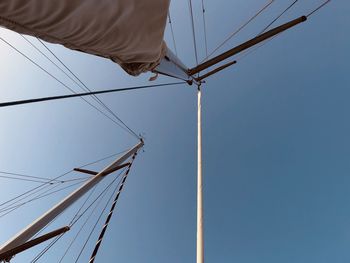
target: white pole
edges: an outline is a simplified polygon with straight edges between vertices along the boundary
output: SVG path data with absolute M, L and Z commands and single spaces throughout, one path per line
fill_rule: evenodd
M 138 151 L 143 145 L 143 141 L 139 143 L 111 164 L 105 168 L 100 172 L 83 185 L 60 202 L 55 206 L 40 217 L 31 224 L 21 231 L 11 239 L 1 246 L 0 253 L 5 252 L 18 246 L 21 245 L 30 239 L 38 232 L 71 205 L 105 177 L 106 173 L 117 166 L 118 166 Z
M 197 144 L 197 200 L 197 259 L 196 263 L 204 263 L 204 249 L 203 226 L 203 200 L 202 177 L 202 140 L 201 117 L 201 90 L 199 85 L 198 88 L 198 108 L 197 119 L 198 117 L 197 124 L 198 133 Z

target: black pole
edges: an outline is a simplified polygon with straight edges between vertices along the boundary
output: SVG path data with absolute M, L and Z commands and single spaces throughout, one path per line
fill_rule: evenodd
M 49 97 L 44 97 L 33 99 L 22 100 L 16 101 L 6 102 L 0 103 L 0 107 L 6 107 L 24 104 L 34 103 L 47 101 L 63 99 L 70 98 L 87 96 L 99 94 L 118 92 L 141 89 L 160 87 L 164 86 L 177 85 L 184 84 L 187 82 L 174 82 L 176 83 L 159 84 L 155 85 L 151 85 L 137 86 L 124 88 L 107 90 L 96 91 L 83 93 L 79 93 L 66 95 L 55 96 Z
M 259 43 L 288 29 L 297 25 L 298 24 L 307 20 L 307 16 L 302 16 L 300 17 L 268 31 L 258 36 L 239 45 L 213 58 L 193 68 L 188 70 L 188 74 L 191 76 L 218 63 L 249 48 Z
M 4 261 L 7 262 L 15 255 L 35 246 L 44 242 L 54 237 L 62 234 L 70 230 L 70 227 L 66 226 L 59 229 L 53 231 L 34 239 L 27 242 L 14 248 L 4 252 L 0 254 L 0 261 Z

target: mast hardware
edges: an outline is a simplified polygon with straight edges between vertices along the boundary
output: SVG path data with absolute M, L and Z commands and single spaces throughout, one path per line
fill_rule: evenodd
M 10 261 L 15 255 L 20 253 L 24 251 L 42 243 L 48 240 L 65 233 L 66 232 L 70 230 L 70 226 L 67 226 L 63 227 L 43 235 L 37 238 L 31 240 L 23 244 L 4 252 L 0 254 L 0 262 L 10 262 Z
M 42 229 L 74 203 L 92 188 L 104 179 L 106 174 L 109 174 L 122 166 L 125 161 L 136 153 L 144 144 L 143 140 L 139 140 L 141 141 L 113 162 L 106 167 L 96 175 L 92 176 L 89 180 L 45 213 L 29 225 L 22 230 L 9 240 L 0 247 L 0 254 L 15 248 L 23 244 L 32 238 Z
M 188 75 L 192 76 L 197 73 L 210 67 L 220 62 L 245 50 L 278 34 L 307 20 L 307 16 L 302 16 L 298 18 L 286 23 L 281 25 L 253 38 L 227 51 L 209 60 L 204 62 L 193 68 L 188 70 Z
M 202 83 L 202 80 L 228 67 L 237 63 L 237 61 L 233 61 L 228 63 L 227 63 L 203 75 L 196 78 L 195 80 L 200 83 Z

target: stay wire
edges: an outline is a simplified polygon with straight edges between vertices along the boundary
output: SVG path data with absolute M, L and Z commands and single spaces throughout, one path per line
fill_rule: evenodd
M 259 44 L 254 47 L 243 52 L 237 57 L 237 61 L 242 59 L 253 53 L 271 41 L 279 35 L 280 35 L 280 33 L 268 39 Z M 279 19 L 288 11 L 299 1 L 297 0 L 296 0 L 293 2 L 284 10 L 276 17 L 262 30 L 261 29 L 260 33 L 256 35 L 258 36 L 262 34 L 268 30 L 272 24 L 273 24 Z
M 89 194 L 85 199 L 81 206 L 80 207 L 74 215 L 69 224 L 71 224 L 81 211 L 84 207 L 86 204 L 90 199 L 96 190 L 97 189 L 97 185 L 95 185 L 92 190 L 91 190 Z
M 118 188 L 119 183 L 115 188 L 114 190 L 110 196 L 99 216 L 96 221 L 96 222 L 90 232 L 83 246 L 80 251 L 78 256 L 75 261 L 75 263 L 78 261 L 87 244 L 91 237 L 99 222 L 102 217 L 108 206 L 108 205 L 112 199 L 116 192 Z
M 36 193 L 41 191 L 46 188 L 50 186 L 52 186 L 52 184 L 45 183 L 41 185 L 33 188 L 19 195 L 4 202 L 0 205 L 0 207 L 3 206 L 5 206 L 5 208 L 15 204 L 35 194 Z
M 209 54 L 202 62 L 206 61 L 209 58 L 214 54 L 223 46 L 229 41 L 242 30 L 248 25 L 256 18 L 265 10 L 275 1 L 273 0 L 271 0 L 266 4 L 259 10 L 249 19 L 237 29 L 234 31 Z
M 51 186 L 51 188 L 38 195 L 41 195 L 47 192 L 56 188 L 65 183 L 77 181 L 87 180 L 90 178 L 88 177 L 85 178 L 80 178 L 67 180 L 63 181 L 59 181 L 54 183 L 45 183 L 39 186 L 32 189 L 33 190 L 28 191 L 25 193 L 20 195 L 16 198 L 12 198 L 14 199 L 4 203 L 3 204 L 3 205 L 7 204 L 5 207 L 1 208 L 0 209 L 0 213 L 6 210 L 8 210 L 7 208 L 11 207 L 15 207 L 14 205 L 27 198 L 28 198 L 50 186 Z
M 79 184 L 80 182 L 73 184 L 62 188 L 48 193 L 48 191 L 53 190 L 53 188 L 46 191 L 44 193 L 40 194 L 33 198 L 29 200 L 24 202 L 17 205 L 13 205 L 10 207 L 2 209 L 0 213 L 3 213 L 0 217 L 1 218 L 13 212 L 27 204 L 35 201 L 45 197 L 49 196 L 67 189 Z M 57 188 L 58 186 L 57 184 L 54 188 Z
M 94 207 L 91 211 L 88 216 L 83 223 L 74 237 L 71 241 L 61 258 L 59 262 L 60 263 L 61 263 L 67 254 L 78 237 L 79 236 L 89 220 L 90 220 L 91 216 L 94 215 L 95 212 L 105 196 L 108 192 L 108 188 L 109 189 L 111 185 L 108 186 L 108 187 L 104 189 L 103 194 L 104 195 L 100 195 L 96 200 L 98 200 Z M 113 183 L 115 181 L 114 179 Z
M 260 35 L 267 31 L 270 27 L 272 25 L 281 17 L 290 9 L 299 1 L 297 0 L 296 0 L 293 2 L 282 12 L 274 19 L 257 35 Z
M 196 65 L 200 64 L 198 62 L 198 58 L 197 45 L 196 41 L 195 26 L 193 12 L 192 4 L 192 0 L 188 0 L 189 6 L 190 15 L 191 23 L 192 32 L 193 42 L 195 54 Z
M 241 60 L 259 49 L 280 35 L 279 33 L 271 38 L 261 43 L 255 47 L 244 52 L 237 58 L 237 60 Z M 265 28 L 264 29 L 260 34 L 263 33 L 278 19 L 290 9 L 298 0 L 296 0 L 289 6 L 278 16 Z M 319 6 L 308 14 L 306 17 L 309 17 L 318 11 L 331 1 L 332 0 L 327 0 Z
M 26 55 L 21 51 L 17 49 L 17 48 L 7 41 L 1 37 L 0 38 L 1 42 L 2 41 L 9 46 L 14 50 L 24 57 L 40 69 L 47 74 L 74 94 L 76 94 L 76 92 L 52 74 L 42 67 L 37 63 Z M 129 133 L 131 132 L 129 130 L 113 119 L 101 110 L 84 98 L 82 97 L 80 98 L 96 110 L 112 121 L 117 125 Z
M 50 183 L 46 183 L 32 189 L 22 194 L 3 203 L 2 205 L 3 207 L 6 203 L 8 205 L 4 206 L 6 207 L 0 208 L 0 214 L 1 212 L 1 211 L 9 207 L 13 206 L 23 200 L 41 191 L 50 186 L 52 186 L 50 189 L 45 191 L 46 192 L 55 188 L 65 183 L 77 181 L 80 181 L 90 179 L 87 177 L 85 178 L 80 178 L 67 180 L 59 182 Z
M 76 79 L 75 79 L 65 71 L 50 58 L 42 51 L 32 42 L 23 35 L 21 34 L 19 35 L 26 41 L 41 54 L 47 59 L 57 68 L 71 80 L 79 87 L 84 91 L 90 91 L 82 81 L 65 65 L 54 53 L 51 49 L 50 50 L 46 44 L 38 38 L 36 38 L 58 61 L 73 75 Z M 96 95 L 91 95 L 92 98 L 103 107 L 109 111 L 111 110 L 101 101 L 99 99 Z
M 175 38 L 173 26 L 171 17 L 170 13 L 170 9 L 168 12 L 168 17 L 171 33 L 173 42 L 174 50 L 177 57 L 178 55 L 177 48 Z
M 69 224 L 70 227 L 73 227 L 82 217 L 91 207 L 104 193 L 104 192 L 108 190 L 112 185 L 120 176 L 123 172 L 125 168 L 113 179 L 113 181 L 97 196 L 83 212 L 72 220 Z
M 26 195 L 30 194 L 34 191 L 40 188 L 45 187 L 47 187 L 52 184 L 50 183 L 56 181 L 61 178 L 73 172 L 73 170 L 70 170 L 54 178 L 47 182 L 33 188 L 15 197 L 1 203 L 0 202 L 0 207 Z M 124 151 L 111 155 L 108 156 L 93 162 L 88 163 L 81 166 L 78 168 L 82 168 L 85 167 L 89 165 L 95 164 L 101 161 L 105 160 L 114 156 L 117 155 L 121 154 L 127 151 L 128 150 L 124 150 Z
M 135 160 L 137 154 L 136 152 L 133 156 L 129 166 L 124 175 L 120 184 L 119 183 L 119 188 L 117 192 L 116 193 L 115 197 L 109 212 L 102 229 L 98 238 L 97 242 L 93 251 L 90 257 L 89 263 L 93 263 L 94 262 L 102 242 L 105 234 L 109 225 L 110 221 L 112 217 L 118 200 L 121 193 L 123 189 L 127 178 L 132 166 L 134 160 Z
M 205 45 L 206 59 L 208 56 L 208 51 L 207 34 L 206 17 L 205 15 L 206 9 L 205 10 L 204 0 L 201 0 L 202 8 L 202 17 L 203 23 L 204 37 Z
M 1 217 L 5 216 L 7 214 L 8 214 L 17 209 L 18 205 L 17 204 L 23 200 L 30 197 L 39 192 L 50 186 L 51 185 L 46 185 L 40 189 L 38 189 L 35 191 L 34 191 L 26 196 L 19 199 L 9 204 L 3 208 L 2 208 L 0 213 L 5 213 L 3 212 L 9 211 L 4 215 L 4 214 L 0 216 Z M 10 211 L 7 210 L 9 210 L 10 207 Z
M 10 172 L 4 171 L 0 171 L 0 174 L 12 175 L 20 177 L 28 178 L 39 179 L 45 181 L 51 181 L 51 179 L 50 178 L 42 177 L 34 176 L 23 174 Z M 61 182 L 63 181 L 58 181 Z
M 95 164 L 100 162 L 111 158 L 121 154 L 124 153 L 130 149 L 126 149 L 126 150 L 113 154 L 103 158 L 97 160 L 93 162 L 91 162 L 81 166 L 79 167 L 81 168 Z
M 55 218 L 51 221 L 44 227 L 38 232 L 32 237 L 34 238 L 36 237 L 41 233 L 47 228 L 54 222 L 56 221 L 58 217 Z M 86 199 L 81 207 L 83 207 L 85 204 L 89 199 L 96 188 L 96 186 L 94 186 L 93 190 Z
M 14 208 L 18 206 L 17 204 L 21 202 L 21 201 L 34 195 L 34 194 L 37 194 L 37 195 L 36 196 L 47 193 L 47 192 L 52 190 L 58 187 L 60 185 L 56 184 L 54 185 L 47 185 L 44 187 L 40 188 L 24 197 L 23 197 L 0 209 L 0 213 L 5 212 L 3 211 L 8 211 L 10 209 Z M 44 190 L 45 188 L 46 190 L 45 191 L 41 193 L 40 192 Z M 48 189 L 46 189 L 48 187 L 50 188 Z M 24 202 L 26 202 L 25 200 Z
M 58 236 L 53 240 L 40 252 L 34 258 L 30 263 L 34 263 L 38 261 L 52 246 L 58 242 L 60 238 L 64 235 L 64 233 L 59 236 Z M 102 215 L 107 206 L 113 196 L 113 192 L 102 212 Z M 74 223 L 69 226 L 71 227 L 77 222 L 74 222 Z M 108 187 L 104 190 L 109 189 L 109 186 L 106 186 Z M 112 181 L 115 182 L 116 178 Z M 117 187 L 116 188 L 117 190 Z M 99 222 L 99 219 L 98 220 Z
M 86 92 L 87 91 L 91 92 L 91 91 L 83 81 L 74 73 L 73 72 L 59 57 L 44 43 L 41 39 L 37 38 L 38 41 L 55 57 L 81 84 L 82 86 L 80 86 L 81 88 L 84 87 Z M 125 124 L 126 123 L 119 118 L 105 103 L 94 94 L 91 96 L 101 105 L 111 114 L 126 127 L 129 131 L 133 135 L 137 138 L 139 138 L 139 137 L 129 126 Z
M 54 238 L 40 253 L 36 255 L 32 261 L 29 263 L 34 263 L 38 261 L 52 246 L 58 242 L 65 233 L 62 233 L 62 234 Z
M 64 74 L 77 85 L 82 88 L 78 82 L 65 71 L 63 69 L 41 50 L 31 41 L 26 37 L 23 34 L 19 33 L 20 36 L 35 49 L 48 60 L 58 69 Z M 40 41 L 38 37 L 37 39 Z
M 67 186 L 63 187 L 57 190 L 50 192 L 49 191 L 53 190 L 53 188 L 44 192 L 29 200 L 24 202 L 17 205 L 2 209 L 0 212 L 1 213 L 6 212 L 7 213 L 2 214 L 0 217 L 0 218 L 10 213 L 27 204 L 32 202 L 43 198 L 49 196 L 67 189 L 82 183 L 84 182 L 78 182 Z M 60 185 L 56 185 L 54 188 L 56 188 Z M 10 211 L 8 211 L 9 209 Z
M 0 174 L 3 174 L 17 176 L 17 177 L 5 176 L 0 175 L 0 178 L 12 179 L 16 180 L 20 180 L 34 182 L 41 183 L 50 182 L 50 184 L 61 183 L 62 183 L 79 180 L 84 178 L 79 178 L 67 180 L 57 181 L 59 180 L 54 180 L 54 182 L 52 182 L 50 178 L 41 177 L 33 176 L 22 174 L 14 173 L 10 172 L 0 171 Z M 25 179 L 27 178 L 34 178 L 34 179 Z M 36 178 L 41 180 L 33 180 Z M 24 177 L 25 178 L 16 178 L 18 177 Z
M 42 181 L 31 179 L 20 178 L 8 176 L 2 175 L 0 175 L 0 178 L 2 178 L 14 180 L 24 181 L 29 182 L 42 183 L 45 181 Z
M 308 15 L 305 16 L 308 17 L 309 17 L 318 11 L 330 2 L 332 0 L 327 0 L 319 6 L 308 14 Z

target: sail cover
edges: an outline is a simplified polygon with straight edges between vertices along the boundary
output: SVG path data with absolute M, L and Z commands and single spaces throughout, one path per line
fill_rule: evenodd
M 143 72 L 149 71 L 155 68 L 164 56 L 167 48 L 163 40 L 164 32 L 170 0 L 42 0 L 0 0 L 0 25 L 17 32 L 37 37 L 52 43 L 62 44 L 68 48 L 108 58 L 119 64 L 128 73 L 135 76 Z

